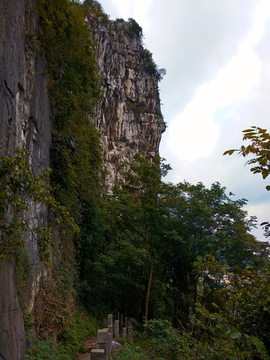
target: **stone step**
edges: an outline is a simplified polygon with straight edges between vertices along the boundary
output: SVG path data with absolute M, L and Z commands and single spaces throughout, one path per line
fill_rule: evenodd
M 84 348 L 89 350 L 93 349 L 97 347 L 97 337 L 90 337 L 88 338 L 87 338 L 83 344 L 83 346 Z
M 84 354 L 79 354 L 79 357 L 78 355 L 77 360 L 90 360 L 90 353 L 86 353 Z
M 97 346 L 97 337 L 90 337 L 86 339 L 83 344 L 83 348 L 84 348 L 89 351 L 88 352 L 83 354 L 79 354 L 79 357 L 78 355 L 77 360 L 90 360 L 90 355 L 91 349 L 95 349 Z

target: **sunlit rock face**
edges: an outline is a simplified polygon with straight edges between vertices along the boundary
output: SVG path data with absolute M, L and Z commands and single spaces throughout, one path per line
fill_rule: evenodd
M 112 21 L 106 20 L 102 17 L 92 13 L 85 19 L 91 29 L 96 51 L 102 97 L 96 112 L 95 122 L 100 134 L 103 147 L 104 167 L 106 171 L 106 184 L 107 190 L 111 189 L 116 179 L 120 179 L 119 170 L 119 162 L 124 161 L 131 161 L 138 151 L 150 159 L 157 154 L 162 133 L 166 129 L 161 113 L 158 86 L 159 75 L 149 64 L 151 53 L 144 49 L 140 40 L 140 34 L 132 27 L 132 23 L 121 20 Z M 89 7 L 96 5 L 94 1 L 88 0 Z
M 132 24 L 122 21 L 107 21 L 93 14 L 86 19 L 91 28 L 96 50 L 102 95 L 94 120 L 100 133 L 104 155 L 104 167 L 106 171 L 106 189 L 111 190 L 115 179 L 120 179 L 118 165 L 123 160 L 131 161 L 136 152 L 140 152 L 150 158 L 157 154 L 161 135 L 165 128 L 160 109 L 160 102 L 158 90 L 158 75 L 150 60 L 150 53 L 144 50 L 140 42 L 140 35 L 132 30 Z M 49 155 L 51 142 L 52 120 L 53 111 L 48 90 L 48 78 L 45 74 L 46 64 L 45 58 L 38 49 L 37 39 L 39 23 L 39 19 L 36 0 L 0 0 L 0 135 L 7 138 L 6 146 L 13 155 L 16 146 L 27 148 L 30 153 L 26 161 L 32 165 L 34 173 L 38 173 L 50 164 Z M 19 300 L 14 277 L 14 263 L 13 259 L 0 263 L 0 359 L 23 359 L 26 342 L 23 319 L 23 312 L 31 312 L 35 304 L 35 297 L 39 288 L 40 280 L 49 276 L 48 272 L 39 262 L 37 245 L 29 231 L 25 235 L 25 247 L 29 254 L 33 275 L 23 298 Z M 32 206 L 27 216 L 29 227 L 48 226 L 48 212 L 46 207 L 37 204 Z M 90 0 L 89 5 L 94 3 Z

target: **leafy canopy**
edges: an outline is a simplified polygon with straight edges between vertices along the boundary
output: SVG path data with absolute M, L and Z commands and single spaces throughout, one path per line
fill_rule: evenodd
M 270 135 L 267 131 L 267 129 L 263 129 L 259 127 L 252 125 L 250 129 L 243 130 L 244 135 L 243 140 L 249 140 L 250 144 L 247 146 L 242 145 L 240 149 L 233 149 L 225 151 L 223 155 L 231 155 L 237 151 L 241 156 L 245 157 L 251 154 L 256 156 L 250 160 L 248 160 L 246 164 L 251 165 L 257 165 L 250 169 L 254 174 L 259 173 L 262 175 L 263 179 L 267 178 L 270 172 Z M 264 227 L 265 232 L 264 234 L 266 237 L 270 236 L 270 222 L 264 222 L 260 225 Z M 270 185 L 266 185 L 266 189 L 270 192 Z

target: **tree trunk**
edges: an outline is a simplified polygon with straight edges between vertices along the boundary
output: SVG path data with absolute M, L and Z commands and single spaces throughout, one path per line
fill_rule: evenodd
M 149 275 L 147 291 L 146 295 L 145 306 L 145 311 L 144 320 L 145 324 L 147 324 L 148 316 L 148 310 L 150 294 L 151 285 L 153 272 L 153 266 L 154 268 L 153 262 L 151 262 L 150 271 Z M 146 325 L 144 330 L 145 340 L 146 338 Z

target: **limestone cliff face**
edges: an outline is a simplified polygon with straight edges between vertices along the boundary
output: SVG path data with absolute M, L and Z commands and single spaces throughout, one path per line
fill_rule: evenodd
M 32 165 L 35 174 L 49 165 L 49 150 L 51 142 L 51 123 L 50 119 L 51 109 L 47 86 L 47 80 L 42 73 L 46 66 L 44 58 L 38 53 L 35 47 L 35 38 L 29 34 L 35 34 L 38 23 L 38 17 L 35 0 L 17 0 L 13 1 L 1 0 L 0 5 L 0 135 L 8 138 L 7 146 L 12 154 L 16 146 L 26 147 L 31 153 L 27 160 Z M 14 282 L 14 265 L 12 260 L 0 264 L 0 359 L 11 360 L 24 359 L 25 338 L 22 311 L 18 299 L 17 291 Z M 29 252 L 34 275 L 32 284 L 26 297 L 27 311 L 31 311 L 38 282 L 43 272 L 38 260 L 37 246 L 33 240 L 30 233 L 25 234 L 26 248 Z M 28 217 L 30 226 L 47 226 L 47 212 L 46 207 L 32 207 Z
M 108 190 L 112 187 L 114 180 L 120 178 L 118 166 L 121 161 L 131 161 L 138 151 L 150 159 L 157 154 L 162 133 L 166 128 L 161 114 L 158 87 L 159 74 L 152 60 L 150 52 L 142 47 L 140 36 L 140 29 L 132 22 L 126 22 L 122 20 L 106 21 L 102 18 L 92 13 L 86 20 L 91 28 L 96 50 L 102 94 L 102 98 L 98 107 L 95 122 L 101 136 L 104 156 L 104 167 L 107 172 L 106 183 Z M 88 0 L 89 6 L 95 6 L 95 1 Z
M 142 47 L 140 33 L 134 24 L 123 20 L 107 21 L 93 14 L 84 19 L 92 29 L 92 35 L 95 42 L 102 97 L 96 111 L 95 123 L 100 133 L 103 148 L 107 190 L 110 190 L 115 179 L 120 179 L 118 165 L 122 160 L 131 161 L 135 153 L 140 152 L 150 159 L 157 154 L 162 133 L 165 127 L 161 113 L 158 86 L 159 75 L 153 64 L 150 53 Z M 39 22 L 36 0 L 1 0 L 0 6 L 0 135 L 8 138 L 7 144 L 12 154 L 17 146 L 26 147 L 30 153 L 27 162 L 33 165 L 33 170 L 36 174 L 49 165 L 50 161 L 49 156 L 52 129 L 51 118 L 53 111 L 48 92 L 48 78 L 43 74 L 47 63 L 38 50 L 37 38 Z M 25 236 L 26 249 L 30 255 L 30 260 L 33 271 L 33 280 L 24 299 L 24 304 L 20 304 L 14 278 L 14 261 L 10 260 L 0 264 L 0 360 L 23 360 L 26 343 L 22 310 L 31 312 L 39 286 L 40 279 L 48 274 L 39 262 L 37 245 L 29 232 Z M 48 216 L 47 209 L 42 206 L 34 206 L 27 216 L 30 227 L 47 226 Z M 95 5 L 94 1 L 88 0 L 89 6 Z

